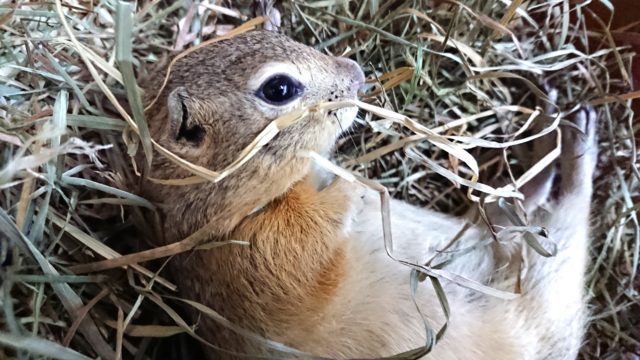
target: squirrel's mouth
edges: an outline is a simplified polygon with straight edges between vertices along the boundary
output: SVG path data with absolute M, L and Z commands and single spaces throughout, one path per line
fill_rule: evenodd
M 358 63 L 350 59 L 344 58 L 338 58 L 339 65 L 343 70 L 349 80 L 349 99 L 358 99 L 358 91 L 362 89 L 365 83 L 365 77 L 363 72 Z M 358 113 L 358 108 L 354 106 L 355 107 L 348 107 L 340 109 L 336 113 L 338 121 L 339 135 L 349 129 L 353 123 Z
M 338 129 L 337 128 L 338 136 L 345 132 L 350 128 L 354 121 L 357 115 L 358 108 L 354 106 L 352 107 L 347 107 L 339 109 L 335 111 L 335 116 L 337 121 L 337 125 Z

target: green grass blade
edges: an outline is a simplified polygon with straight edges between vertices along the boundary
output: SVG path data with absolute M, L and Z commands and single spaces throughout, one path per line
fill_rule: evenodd
M 136 4 L 130 2 L 118 1 L 117 6 L 116 35 L 116 59 L 120 72 L 122 73 L 124 85 L 129 103 L 132 110 L 133 119 L 138 127 L 140 138 L 147 162 L 150 167 L 153 157 L 153 150 L 149 130 L 144 117 L 144 109 L 140 92 L 136 82 L 133 67 L 134 59 L 132 51 L 132 46 L 133 12 Z

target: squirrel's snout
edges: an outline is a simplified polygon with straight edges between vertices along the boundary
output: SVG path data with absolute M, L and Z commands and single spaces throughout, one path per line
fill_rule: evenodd
M 357 94 L 358 90 L 364 85 L 365 79 L 364 74 L 360 66 L 354 61 L 350 59 L 346 58 L 338 58 L 341 67 L 346 73 L 348 77 L 348 81 L 350 84 L 350 89 L 354 95 Z

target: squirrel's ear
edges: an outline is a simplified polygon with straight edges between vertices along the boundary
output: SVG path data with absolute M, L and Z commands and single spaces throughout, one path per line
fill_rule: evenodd
M 168 97 L 167 104 L 170 124 L 169 125 L 170 133 L 168 136 L 179 142 L 183 141 L 193 145 L 197 145 L 201 143 L 205 134 L 205 130 L 191 115 L 191 111 L 196 101 L 190 97 L 185 87 L 178 87 L 171 92 Z

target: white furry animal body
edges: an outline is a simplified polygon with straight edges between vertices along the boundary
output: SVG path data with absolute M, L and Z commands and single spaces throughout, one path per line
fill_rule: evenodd
M 570 216 L 562 219 L 552 218 L 544 222 L 561 249 L 555 257 L 545 258 L 530 250 L 527 257 L 529 267 L 524 277 L 522 295 L 514 300 L 503 300 L 464 288 L 451 282 L 443 281 L 451 312 L 446 334 L 426 358 L 443 360 L 450 359 L 574 359 L 580 346 L 584 327 L 584 310 L 583 277 L 586 260 L 588 217 L 588 198 L 576 199 L 583 207 L 577 209 L 575 203 L 560 204 L 553 210 Z M 349 275 L 330 308 L 320 321 L 317 332 L 305 335 L 311 343 L 299 346 L 316 354 L 338 358 L 389 356 L 425 345 L 425 328 L 411 296 L 409 268 L 389 258 L 384 248 L 381 230 L 380 212 L 376 208 L 378 195 L 369 193 L 370 205 L 357 215 L 348 242 Z M 464 225 L 464 221 L 393 200 L 391 207 L 393 235 L 398 257 L 420 264 L 434 256 L 437 250 L 444 248 Z M 477 228 L 470 228 L 459 242 L 459 248 L 485 243 L 457 259 L 445 268 L 448 272 L 505 290 L 514 289 L 518 269 L 511 266 L 501 269 L 488 241 L 489 233 Z M 444 313 L 430 282 L 420 284 L 416 298 L 423 313 L 437 331 L 444 322 Z

